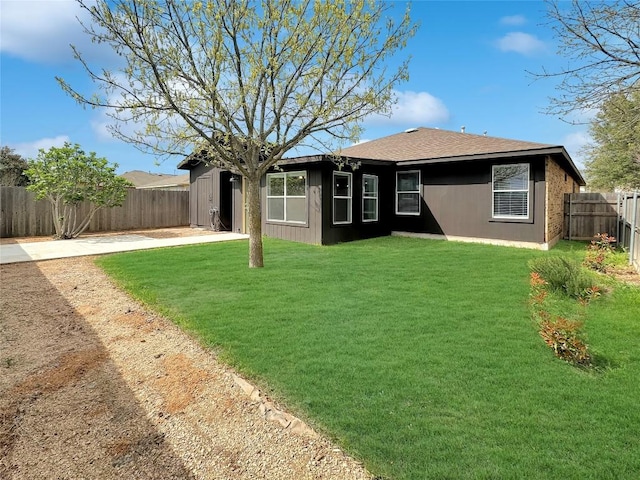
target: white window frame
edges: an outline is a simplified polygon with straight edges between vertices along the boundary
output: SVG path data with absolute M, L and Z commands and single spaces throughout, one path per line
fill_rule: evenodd
M 270 222 L 307 225 L 308 219 L 308 203 L 307 199 L 308 193 L 308 178 L 307 171 L 294 171 L 290 172 L 267 173 L 266 177 L 267 209 L 267 221 Z M 305 220 L 303 221 L 287 219 L 287 198 L 305 199 Z M 301 176 L 299 175 L 303 175 L 305 179 L 305 196 L 295 195 L 287 195 L 287 177 Z M 274 219 L 270 217 L 269 199 L 278 199 L 280 198 L 284 200 L 284 208 L 283 212 L 284 216 L 284 220 L 278 219 Z M 284 190 L 283 195 L 269 195 L 269 178 L 284 178 Z
M 499 219 L 528 219 L 530 215 L 530 190 L 531 172 L 529 163 L 520 163 L 518 164 L 508 164 L 492 165 L 492 175 L 491 182 L 492 192 L 491 196 L 492 206 L 492 218 Z M 495 175 L 496 169 L 507 167 L 513 167 L 516 166 L 527 166 L 527 174 L 526 189 L 505 189 L 495 190 Z M 495 211 L 495 193 L 513 193 L 516 192 L 526 192 L 526 215 L 498 215 Z
M 421 200 L 422 196 L 421 189 L 422 188 L 421 181 L 421 170 L 409 170 L 407 171 L 396 171 L 395 200 L 395 209 L 396 215 L 417 216 L 421 216 Z M 399 209 L 399 201 L 398 203 L 399 194 L 409 194 L 407 193 L 418 194 L 418 212 L 400 212 Z M 398 174 L 407 174 L 410 173 L 418 173 L 418 190 L 404 191 L 398 190 Z
M 362 181 L 362 222 L 364 223 L 377 222 L 379 214 L 379 180 L 377 175 L 363 174 Z M 375 218 L 371 219 L 365 219 L 365 200 L 375 200 Z M 376 187 L 375 192 L 366 192 L 365 188 L 365 184 L 367 179 L 374 179 Z
M 352 224 L 352 201 L 353 177 L 352 173 L 348 172 L 334 171 L 332 177 L 332 203 L 333 209 L 332 216 L 333 224 L 337 225 Z M 335 218 L 335 214 L 336 210 L 335 206 L 335 202 L 337 199 L 348 200 L 348 207 L 347 211 L 348 215 L 348 221 L 343 221 L 337 222 Z M 338 196 L 335 194 L 336 180 L 336 176 L 343 176 L 348 178 L 348 196 Z

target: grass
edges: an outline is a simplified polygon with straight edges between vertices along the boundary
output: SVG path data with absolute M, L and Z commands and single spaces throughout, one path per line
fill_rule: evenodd
M 612 367 L 597 375 L 578 370 L 555 358 L 539 336 L 528 314 L 528 261 L 535 256 L 560 253 L 579 256 L 583 250 L 568 242 L 548 253 L 484 245 L 390 237 L 323 247 L 265 239 L 265 269 L 248 270 L 246 241 L 112 255 L 99 260 L 100 265 L 134 295 L 158 309 L 220 353 L 222 358 L 246 374 L 313 426 L 329 435 L 381 478 L 405 479 L 526 478 L 632 479 L 640 470 L 640 449 L 637 436 L 640 429 L 640 289 L 619 286 L 589 306 L 585 328 L 590 345 Z

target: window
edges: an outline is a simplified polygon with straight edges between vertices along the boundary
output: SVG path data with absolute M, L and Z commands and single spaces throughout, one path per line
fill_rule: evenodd
M 529 164 L 513 164 L 509 165 L 494 165 L 492 168 L 492 177 L 493 205 L 492 212 L 494 218 L 528 218 L 529 214 Z
M 420 215 L 420 171 L 396 172 L 396 214 L 403 215 Z
M 333 224 L 351 224 L 352 199 L 352 174 L 344 172 L 333 172 Z
M 363 174 L 363 199 L 362 218 L 363 222 L 374 222 L 378 220 L 378 176 Z
M 298 223 L 307 223 L 306 171 L 299 171 L 297 172 L 288 172 L 267 174 L 267 221 Z

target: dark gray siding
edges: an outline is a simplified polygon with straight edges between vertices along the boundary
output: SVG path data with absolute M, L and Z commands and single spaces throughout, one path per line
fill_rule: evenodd
M 545 192 L 544 169 L 544 157 L 498 161 L 475 161 L 422 166 L 421 171 L 422 195 L 421 215 L 417 217 L 395 215 L 395 202 L 393 230 L 501 240 L 544 243 Z M 492 204 L 491 165 L 506 163 L 530 163 L 530 214 L 527 220 L 492 219 Z
M 213 173 L 219 170 L 203 164 L 199 164 L 190 169 L 190 226 L 209 227 L 209 222 L 208 211 L 211 207 L 214 201 L 217 201 L 219 197 L 215 198 L 219 189 L 214 189 L 214 178 L 220 176 Z
M 342 170 L 353 173 L 352 202 L 352 223 L 344 225 L 333 225 L 333 172 L 338 170 L 333 164 L 325 164 L 323 170 L 323 189 L 326 193 L 322 202 L 323 215 L 322 244 L 327 245 L 350 241 L 387 235 L 391 233 L 394 194 L 395 185 L 394 168 L 386 166 L 363 165 L 354 171 L 348 168 Z M 379 208 L 377 222 L 362 222 L 362 183 L 364 174 L 377 175 L 379 184 L 379 194 L 378 198 Z
M 235 209 L 240 208 L 240 215 L 242 202 L 240 180 L 231 183 L 231 173 L 220 168 L 198 164 L 190 169 L 190 225 L 200 227 L 211 228 L 211 211 L 214 207 L 219 211 L 222 230 L 238 231 L 242 226 L 242 217 L 237 215 Z
M 267 236 L 314 244 L 329 244 L 387 235 L 394 231 L 401 231 L 513 241 L 544 243 L 545 209 L 545 167 L 543 156 L 496 160 L 478 160 L 415 166 L 403 168 L 393 165 L 365 164 L 354 171 L 346 170 L 353 173 L 352 202 L 352 223 L 347 225 L 333 225 L 333 172 L 338 168 L 331 162 L 302 163 L 284 168 L 289 171 L 306 170 L 308 183 L 307 200 L 308 221 L 303 225 L 267 221 L 266 178 L 262 182 L 263 233 Z M 209 226 L 209 209 L 216 206 L 220 208 L 225 226 L 235 232 L 244 232 L 244 208 L 243 183 L 239 177 L 232 182 L 230 172 L 199 164 L 191 169 L 190 223 L 194 226 Z M 492 219 L 492 164 L 530 163 L 530 217 L 526 220 Z M 400 170 L 417 170 L 421 171 L 422 195 L 421 214 L 417 216 L 401 216 L 395 214 L 395 171 Z M 362 222 L 362 180 L 364 174 L 378 175 L 379 185 L 379 211 L 378 222 Z
M 232 187 L 232 192 L 231 196 L 232 200 L 231 211 L 231 231 L 238 233 L 247 233 L 244 220 L 244 211 L 243 182 L 241 177 L 236 175 L 233 182 L 231 183 Z
M 322 175 L 317 166 L 301 165 L 286 169 L 290 171 L 306 170 L 308 186 L 307 195 L 307 222 L 305 225 L 299 224 L 289 224 L 277 222 L 269 222 L 267 218 L 266 177 L 262 181 L 261 197 L 262 207 L 262 224 L 263 234 L 267 236 L 277 238 L 313 244 L 320 244 L 322 239 L 321 235 L 322 223 Z

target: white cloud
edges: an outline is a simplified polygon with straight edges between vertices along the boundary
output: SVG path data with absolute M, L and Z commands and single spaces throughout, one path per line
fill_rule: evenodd
M 106 115 L 106 111 L 102 110 L 91 122 L 91 127 L 97 138 L 102 141 L 110 141 L 114 140 L 113 134 L 109 131 L 108 127 L 113 124 L 113 120 Z
M 571 133 L 563 137 L 562 144 L 576 164 L 577 167 L 582 170 L 584 169 L 584 163 L 585 159 L 583 154 L 583 150 L 592 140 L 587 131 L 580 131 Z
M 524 25 L 526 22 L 526 18 L 522 15 L 514 15 L 510 16 L 505 16 L 500 19 L 500 25 L 517 26 Z
M 64 143 L 70 141 L 69 137 L 65 135 L 61 135 L 51 138 L 44 138 L 30 142 L 16 144 L 11 147 L 24 158 L 34 158 L 37 156 L 39 149 L 43 149 L 47 150 L 52 147 L 62 147 Z
M 573 111 L 569 113 L 565 119 L 567 122 L 575 124 L 587 124 L 593 122 L 600 111 L 600 109 L 596 107 L 590 108 L 580 108 Z
M 521 32 L 511 32 L 496 41 L 497 48 L 504 52 L 514 52 L 526 55 L 531 55 L 543 52 L 547 50 L 546 44 L 535 36 L 533 35 Z
M 10 54 L 31 61 L 51 64 L 74 61 L 70 45 L 74 44 L 87 59 L 99 58 L 101 59 L 116 58 L 109 45 L 92 43 L 89 36 L 84 33 L 78 18 L 84 22 L 88 21 L 88 15 L 75 1 L 67 0 L 58 1 L 44 0 L 2 0 L 2 14 L 0 18 L 0 50 L 4 53 Z
M 416 126 L 444 122 L 448 121 L 450 115 L 448 109 L 441 100 L 426 92 L 402 91 L 394 91 L 397 102 L 392 108 L 391 116 L 377 115 L 370 117 L 366 123 L 370 125 L 378 125 L 382 124 L 393 125 L 401 125 Z

